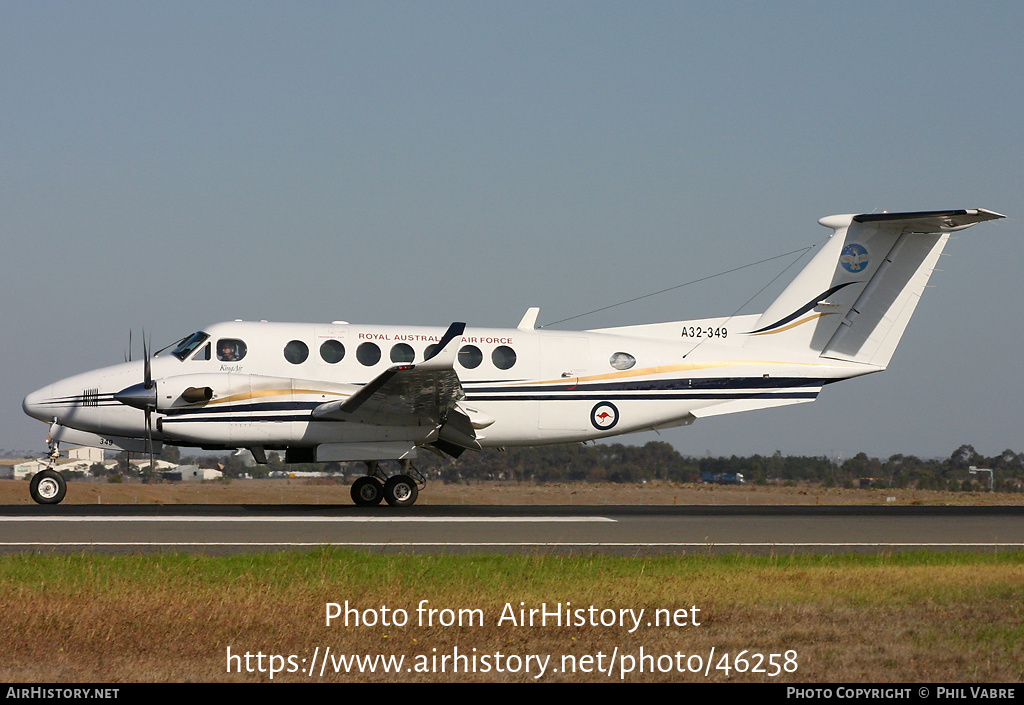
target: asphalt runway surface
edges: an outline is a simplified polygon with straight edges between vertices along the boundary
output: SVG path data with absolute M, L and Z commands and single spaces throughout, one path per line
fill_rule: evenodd
M 129 553 L 172 551 L 219 554 L 252 551 L 302 550 L 327 545 L 374 551 L 414 553 L 608 553 L 624 555 L 738 553 L 764 554 L 974 550 L 979 552 L 1024 549 L 1024 507 L 838 506 L 428 506 L 407 508 L 306 505 L 108 505 L 20 506 L 0 507 L 0 551 Z

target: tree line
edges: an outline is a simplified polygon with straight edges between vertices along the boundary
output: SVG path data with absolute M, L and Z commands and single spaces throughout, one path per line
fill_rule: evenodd
M 539 483 L 570 482 L 632 483 L 653 480 L 699 482 L 703 474 L 742 473 L 747 484 L 810 483 L 828 487 L 856 487 L 869 484 L 873 487 L 964 491 L 988 489 L 988 474 L 970 475 L 969 466 L 994 470 L 994 490 L 1019 493 L 1024 487 L 1024 455 L 1008 449 L 993 457 L 982 456 L 969 444 L 960 445 L 947 459 L 923 459 L 913 455 L 895 454 L 886 459 L 873 458 L 862 452 L 843 460 L 817 456 L 787 456 L 778 451 L 771 455 L 700 457 L 683 456 L 670 443 L 653 441 L 641 446 L 618 444 L 566 444 L 466 452 L 459 459 L 441 458 L 422 450 L 413 465 L 430 480 L 451 483 L 464 483 L 488 480 Z M 237 455 L 177 459 L 180 463 L 220 468 L 228 477 L 267 476 L 274 472 L 324 471 L 352 479 L 366 473 L 363 463 L 329 463 L 285 464 L 273 453 L 268 464 L 253 466 Z

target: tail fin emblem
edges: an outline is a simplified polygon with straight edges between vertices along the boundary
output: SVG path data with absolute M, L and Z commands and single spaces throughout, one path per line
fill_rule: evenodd
M 859 273 L 866 267 L 869 261 L 869 257 L 866 248 L 859 244 L 855 243 L 850 243 L 843 248 L 840 258 L 840 263 L 845 270 L 851 273 Z

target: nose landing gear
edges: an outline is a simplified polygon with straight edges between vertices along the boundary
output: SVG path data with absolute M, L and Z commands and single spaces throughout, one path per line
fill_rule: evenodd
M 58 442 L 49 442 L 50 451 L 48 455 L 49 460 L 48 467 L 34 475 L 30 483 L 30 495 L 37 504 L 58 504 L 64 499 L 66 492 L 66 482 L 62 475 L 54 469 L 59 455 Z

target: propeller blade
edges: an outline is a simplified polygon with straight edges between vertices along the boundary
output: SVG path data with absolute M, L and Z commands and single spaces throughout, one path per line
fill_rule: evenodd
M 145 416 L 146 436 L 147 446 L 150 462 L 150 470 L 155 472 L 155 466 L 154 449 L 152 439 L 152 426 L 151 407 L 147 406 L 145 410 Z
M 153 385 L 151 369 L 151 361 L 148 344 L 144 334 L 143 342 L 144 352 L 144 385 L 146 389 L 151 389 Z

